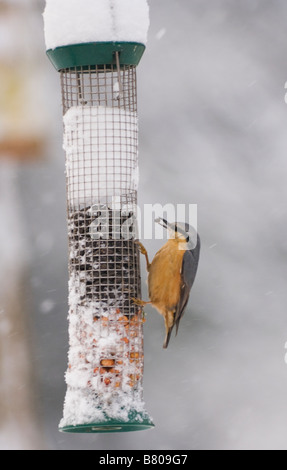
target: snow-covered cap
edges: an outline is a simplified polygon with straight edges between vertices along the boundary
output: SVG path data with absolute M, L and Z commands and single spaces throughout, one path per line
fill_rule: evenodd
M 49 50 L 64 46 L 89 43 L 94 42 L 132 42 L 146 45 L 149 26 L 149 8 L 146 0 L 46 0 L 46 6 L 43 14 L 46 49 Z

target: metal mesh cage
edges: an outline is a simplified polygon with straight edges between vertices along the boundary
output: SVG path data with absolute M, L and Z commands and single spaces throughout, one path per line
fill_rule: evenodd
M 143 313 L 130 298 L 141 298 L 141 287 L 139 255 L 136 243 L 137 233 L 138 130 L 137 117 L 136 69 L 132 66 L 115 67 L 111 66 L 66 69 L 61 71 L 64 123 L 64 147 L 66 151 L 66 172 L 69 248 L 69 366 L 66 374 L 67 390 L 64 409 L 64 416 L 60 424 L 60 430 L 71 432 L 106 432 L 144 429 L 153 425 L 144 409 L 142 384 L 143 376 Z

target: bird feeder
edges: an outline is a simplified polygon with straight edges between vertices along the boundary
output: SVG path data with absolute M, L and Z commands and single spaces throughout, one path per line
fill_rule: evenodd
M 125 16 L 137 11 L 134 23 L 148 25 L 148 8 L 145 0 L 87 1 L 85 6 L 81 0 L 71 5 L 69 1 L 47 0 L 44 16 L 47 51 L 47 55 L 60 75 L 63 107 L 64 135 L 64 147 L 66 154 L 66 174 L 69 257 L 69 339 L 68 368 L 66 374 L 67 389 L 64 407 L 64 415 L 59 427 L 62 432 L 117 432 L 143 430 L 154 426 L 145 408 L 143 397 L 143 367 L 144 363 L 143 336 L 144 313 L 131 299 L 141 297 L 140 263 L 137 242 L 138 131 L 136 69 L 145 49 L 144 42 L 125 40 L 125 24 L 129 24 L 131 18 Z M 78 37 L 85 37 L 86 42 L 77 42 Z M 130 4 L 131 12 L 126 11 Z M 140 8 L 136 11 L 134 3 Z M 129 29 L 126 35 L 131 36 Z M 72 34 L 75 29 L 76 37 Z

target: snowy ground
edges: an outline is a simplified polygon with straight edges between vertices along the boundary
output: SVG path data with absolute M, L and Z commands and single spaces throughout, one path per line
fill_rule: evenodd
M 287 366 L 284 361 L 287 338 L 286 292 L 287 259 L 286 160 L 287 138 L 287 107 L 284 101 L 287 64 L 286 0 L 248 0 L 150 0 L 151 25 L 147 50 L 138 69 L 140 144 L 140 179 L 139 194 L 141 203 L 198 203 L 198 225 L 202 241 L 201 261 L 192 296 L 177 338 L 172 338 L 168 350 L 162 350 L 163 332 L 162 318 L 150 308 L 145 328 L 145 402 L 156 426 L 154 430 L 124 435 L 65 435 L 58 432 L 65 392 L 64 373 L 66 369 L 68 340 L 67 329 L 67 263 L 64 161 L 59 77 L 48 63 L 44 65 L 47 69 L 47 83 L 43 84 L 51 97 L 51 122 L 46 125 L 51 136 L 49 156 L 44 163 L 22 167 L 18 173 L 28 243 L 31 248 L 30 282 L 31 292 L 29 303 L 36 331 L 34 364 L 37 374 L 42 423 L 47 448 L 55 449 L 287 449 Z M 151 257 L 161 243 L 157 241 L 146 241 Z

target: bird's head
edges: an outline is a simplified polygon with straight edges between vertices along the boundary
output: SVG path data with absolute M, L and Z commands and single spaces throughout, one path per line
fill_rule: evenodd
M 182 223 L 178 222 L 171 223 L 166 220 L 161 218 L 156 218 L 155 222 L 167 229 L 169 233 L 169 237 L 179 242 L 179 244 L 185 244 L 184 250 L 192 250 L 196 248 L 199 238 L 197 232 L 194 227 L 186 223 Z

